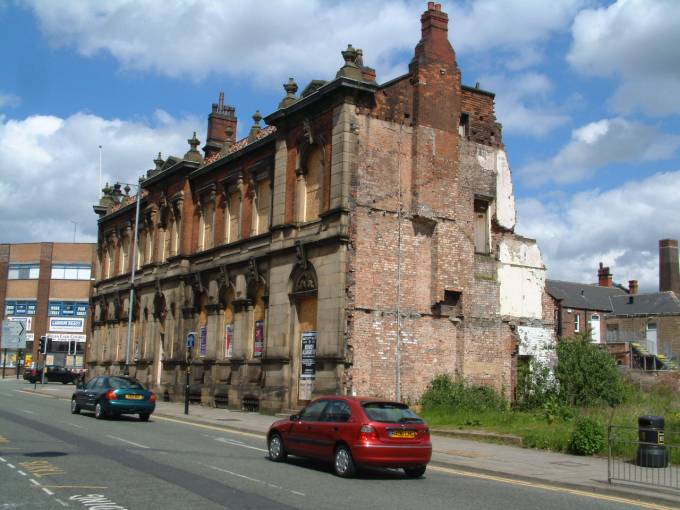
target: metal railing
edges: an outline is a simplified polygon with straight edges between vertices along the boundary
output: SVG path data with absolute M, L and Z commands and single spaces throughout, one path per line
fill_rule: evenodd
M 680 491 L 680 445 L 678 441 L 680 437 L 680 431 L 665 430 L 665 434 L 660 434 L 659 442 L 655 443 L 640 441 L 641 432 L 650 431 L 654 429 L 639 429 L 635 427 L 613 426 L 609 425 L 608 430 L 608 480 L 610 484 L 614 481 L 621 481 L 635 484 L 660 487 Z

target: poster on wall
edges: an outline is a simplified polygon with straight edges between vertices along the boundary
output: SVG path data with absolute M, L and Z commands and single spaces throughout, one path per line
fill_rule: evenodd
M 199 338 L 199 353 L 200 357 L 205 357 L 207 354 L 207 327 L 203 325 L 200 329 Z
M 316 371 L 316 351 L 317 331 L 304 331 L 301 336 L 301 362 L 299 388 L 299 400 L 310 400 L 312 395 Z
M 233 355 L 233 348 L 234 328 L 234 324 L 227 324 L 225 327 L 225 358 L 231 359 Z
M 255 321 L 255 338 L 254 353 L 254 357 L 258 358 L 262 357 L 264 345 L 264 321 L 260 320 Z

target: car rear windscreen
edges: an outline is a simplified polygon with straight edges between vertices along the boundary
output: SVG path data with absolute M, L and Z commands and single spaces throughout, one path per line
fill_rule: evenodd
M 137 381 L 124 378 L 112 377 L 109 380 L 109 387 L 113 389 L 144 389 L 143 385 Z
M 374 421 L 388 423 L 421 423 L 424 421 L 419 417 L 404 404 L 385 402 L 371 402 L 363 404 L 364 410 L 369 418 Z

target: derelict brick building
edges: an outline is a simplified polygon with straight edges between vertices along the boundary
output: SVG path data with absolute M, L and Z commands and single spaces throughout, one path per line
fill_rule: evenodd
M 132 373 L 171 399 L 183 398 L 185 335 L 192 330 L 198 335 L 192 355 L 192 394 L 207 404 L 254 407 L 270 410 L 293 408 L 314 395 L 333 393 L 378 395 L 393 398 L 416 400 L 436 373 L 451 373 L 510 393 L 514 386 L 514 368 L 517 355 L 538 355 L 552 340 L 552 311 L 544 307 L 544 266 L 536 242 L 514 234 L 515 212 L 511 175 L 494 112 L 494 94 L 463 84 L 447 34 L 448 18 L 438 4 L 430 3 L 421 18 L 423 32 L 407 74 L 379 85 L 372 69 L 364 65 L 362 51 L 351 47 L 342 52 L 345 63 L 333 81 L 314 80 L 297 96 L 298 86 L 291 78 L 278 110 L 268 115 L 261 129 L 259 112 L 247 138 L 236 142 L 236 112 L 220 99 L 209 116 L 207 140 L 201 155 L 195 135 L 184 158 L 159 159 L 143 181 L 136 302 L 130 315 L 128 300 L 135 199 L 117 188 L 107 188 L 99 206 L 99 274 L 93 299 L 94 335 L 88 358 L 95 372 L 119 372 L 124 368 L 127 320 L 133 317 Z

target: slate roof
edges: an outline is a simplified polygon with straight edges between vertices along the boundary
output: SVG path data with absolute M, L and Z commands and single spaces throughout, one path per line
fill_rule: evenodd
M 562 299 L 562 307 L 608 312 L 612 311 L 613 308 L 611 299 L 616 296 L 622 296 L 626 298 L 628 295 L 626 291 L 617 287 L 604 287 L 592 284 L 585 284 L 573 282 L 567 282 L 547 279 L 546 282 L 546 289 L 549 294 L 556 299 Z
M 671 291 L 648 294 L 639 294 L 631 296 L 616 296 L 612 297 L 613 310 L 612 315 L 649 315 L 672 314 L 680 315 L 680 299 Z

